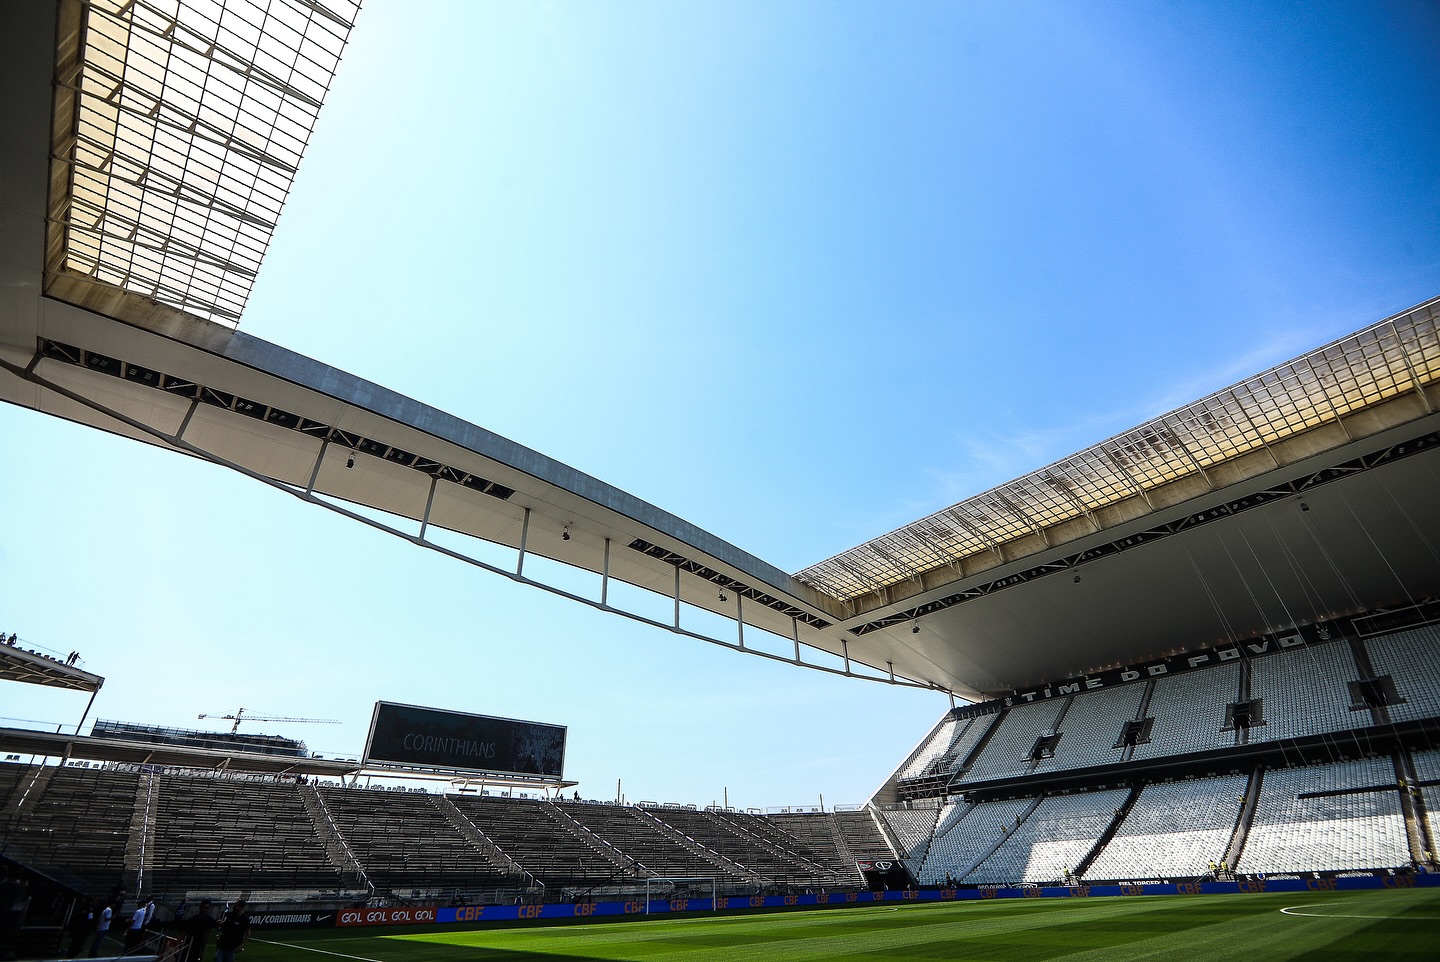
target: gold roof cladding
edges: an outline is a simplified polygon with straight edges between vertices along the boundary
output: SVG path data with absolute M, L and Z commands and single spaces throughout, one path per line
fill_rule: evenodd
M 987 554 L 999 565 L 1027 552 L 1006 550 L 1029 537 L 1048 548 L 1055 527 L 1079 519 L 1092 531 L 1108 526 L 1100 518 L 1105 509 L 1134 498 L 1148 511 L 1176 502 L 1160 490 L 1198 479 L 1202 491 L 1237 479 L 1225 468 L 1256 452 L 1266 453 L 1249 473 L 1258 474 L 1287 462 L 1276 450 L 1302 435 L 1330 424 L 1339 428 L 1327 448 L 1355 439 L 1354 415 L 1406 396 L 1416 398 L 1412 411 L 1397 413 L 1403 420 L 1434 412 L 1435 406 L 1424 389 L 1440 380 L 1440 299 L 1435 299 L 1249 378 L 1022 477 L 982 493 L 800 571 L 793 577 L 852 605 L 860 613 L 930 588 L 926 574 L 948 567 L 956 578 L 965 576 L 964 562 Z M 1392 425 L 1390 418 L 1364 429 L 1366 435 Z
M 234 328 L 238 321 L 359 8 L 355 0 L 134 0 L 65 0 L 60 5 L 47 256 L 47 294 L 138 324 L 176 312 Z

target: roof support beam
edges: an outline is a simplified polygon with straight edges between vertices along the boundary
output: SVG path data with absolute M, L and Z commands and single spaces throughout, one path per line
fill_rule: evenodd
M 608 607 L 608 596 L 610 576 L 611 539 L 607 536 L 604 540 L 602 571 L 601 594 L 600 604 L 602 608 Z
M 681 612 L 681 584 L 680 569 L 677 565 L 674 569 L 673 599 L 674 603 L 673 623 L 677 630 L 680 626 Z
M 1408 352 L 1403 352 L 1403 358 L 1415 391 L 1419 396 L 1427 414 L 1435 414 L 1435 409 L 1424 389 L 1424 384 L 1420 379 L 1411 357 Z M 1392 331 L 1399 342 L 1401 336 L 1395 320 L 1391 319 L 1389 323 Z
M 743 650 L 745 649 L 745 643 L 744 632 L 745 624 L 743 616 L 743 593 L 736 591 L 736 619 L 738 631 L 738 647 Z
M 512 571 L 424 538 L 328 500 L 310 488 L 275 480 L 190 442 L 120 412 L 99 401 L 49 379 L 31 367 L 20 367 L 0 357 L 0 369 L 106 416 L 139 433 L 214 464 L 224 467 L 296 498 L 476 568 L 610 614 L 687 637 L 784 664 L 794 664 L 813 671 L 928 691 L 948 691 L 945 687 L 900 676 L 892 682 L 887 675 L 855 672 L 848 650 L 848 641 L 840 639 L 844 670 L 813 662 L 794 661 L 789 657 L 717 638 L 609 604 L 607 595 L 598 600 L 555 585 L 532 579 L 523 574 L 531 510 L 525 509 L 519 557 Z M 602 586 L 609 586 L 609 542 L 608 538 Z M 739 594 L 737 590 L 737 613 L 743 613 Z M 875 667 L 862 664 L 867 670 L 879 672 Z M 739 625 L 743 640 L 743 617 Z
M 430 480 L 426 503 L 419 532 L 419 537 L 423 540 L 426 536 L 438 481 L 438 477 L 432 476 Z
M 524 510 L 517 563 L 515 573 L 517 577 L 523 576 L 523 567 L 527 549 L 527 545 L 531 514 L 531 509 L 527 506 Z

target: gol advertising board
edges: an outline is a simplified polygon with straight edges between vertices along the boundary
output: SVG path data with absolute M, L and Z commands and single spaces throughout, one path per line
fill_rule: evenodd
M 563 771 L 566 727 L 380 701 L 375 706 L 363 762 L 406 767 L 559 778 Z

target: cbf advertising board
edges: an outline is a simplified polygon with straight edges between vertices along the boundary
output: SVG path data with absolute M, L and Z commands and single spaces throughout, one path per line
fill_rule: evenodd
M 481 773 L 561 778 L 563 771 L 566 727 L 380 701 L 376 703 L 362 763 Z

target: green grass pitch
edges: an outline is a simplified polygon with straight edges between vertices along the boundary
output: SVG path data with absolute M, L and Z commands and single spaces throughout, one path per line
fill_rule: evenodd
M 1440 889 L 1319 893 L 1271 893 L 1252 895 L 977 901 L 716 916 L 696 915 L 637 921 L 542 924 L 496 928 L 257 930 L 242 962 L 456 962 L 463 960 L 510 960 L 514 962 L 583 962 L 587 960 L 718 962 L 722 960 L 978 960 L 1060 960 L 1118 962 L 1129 960 L 1277 960 L 1434 960 L 1440 957 Z

